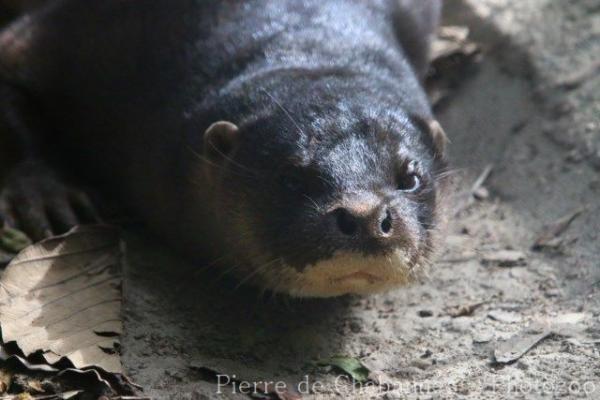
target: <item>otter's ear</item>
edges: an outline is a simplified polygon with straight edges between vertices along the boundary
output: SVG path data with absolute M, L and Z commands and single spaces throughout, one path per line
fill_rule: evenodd
M 212 160 L 218 161 L 228 157 L 236 147 L 238 141 L 239 129 L 235 124 L 227 121 L 218 121 L 208 127 L 204 134 L 204 154 Z
M 434 147 L 437 156 L 444 157 L 447 143 L 448 143 L 448 139 L 446 134 L 444 130 L 438 121 L 434 119 L 430 119 L 432 120 L 427 121 L 430 133 Z

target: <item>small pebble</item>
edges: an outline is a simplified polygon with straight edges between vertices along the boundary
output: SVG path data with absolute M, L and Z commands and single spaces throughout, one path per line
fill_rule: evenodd
M 474 198 L 481 201 L 486 200 L 490 197 L 490 194 L 488 189 L 484 187 L 479 187 L 473 194 Z

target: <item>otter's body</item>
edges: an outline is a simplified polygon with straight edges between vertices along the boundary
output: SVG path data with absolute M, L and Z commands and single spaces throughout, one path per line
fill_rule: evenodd
M 5 128 L 25 138 L 31 148 L 52 148 L 67 168 L 118 197 L 153 228 L 190 255 L 229 254 L 240 266 L 240 276 L 272 289 L 303 295 L 326 295 L 379 290 L 407 281 L 410 269 L 428 258 L 436 215 L 436 175 L 443 166 L 440 133 L 430 126 L 434 120 L 419 80 L 425 73 L 428 42 L 439 12 L 438 1 L 286 0 L 227 1 L 219 0 L 183 0 L 123 1 L 49 0 L 28 11 L 0 33 L 0 106 Z M 328 290 L 335 278 L 321 271 L 311 280 L 323 279 L 323 288 L 313 283 L 292 284 L 301 274 L 324 261 L 331 264 L 338 256 L 388 259 L 407 243 L 412 251 L 402 251 L 402 271 L 369 289 L 356 289 L 356 282 Z M 419 182 L 430 186 L 417 193 L 397 184 L 412 160 L 418 164 Z M 378 234 L 362 233 L 363 212 L 377 212 Z M 367 286 L 374 276 L 355 276 Z M 36 216 L 37 221 L 51 225 L 54 219 Z M 362 273 L 364 266 L 348 272 Z

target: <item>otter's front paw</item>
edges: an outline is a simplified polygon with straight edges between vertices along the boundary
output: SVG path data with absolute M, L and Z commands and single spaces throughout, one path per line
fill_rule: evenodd
M 37 241 L 56 234 L 64 233 L 74 226 L 83 223 L 92 223 L 98 221 L 97 214 L 87 195 L 64 184 L 50 168 L 44 163 L 30 161 L 20 165 L 9 175 L 0 194 L 0 218 L 6 225 L 18 228 L 28 234 L 33 240 Z

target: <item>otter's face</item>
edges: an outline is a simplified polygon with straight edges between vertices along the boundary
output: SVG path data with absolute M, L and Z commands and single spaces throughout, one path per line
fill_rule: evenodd
M 241 280 L 296 296 L 327 297 L 351 293 L 362 294 L 377 292 L 406 284 L 416 277 L 423 268 L 431 254 L 432 236 L 437 220 L 438 181 L 436 175 L 442 167 L 443 133 L 436 122 L 429 124 L 418 119 L 400 118 L 387 123 L 366 119 L 340 124 L 321 125 L 317 131 L 309 125 L 285 124 L 263 120 L 240 126 L 223 122 L 214 125 L 207 131 L 205 148 L 216 150 L 207 169 L 210 179 L 214 182 L 215 206 L 220 223 L 228 228 L 224 233 L 237 263 L 243 262 L 238 269 Z M 282 121 L 286 118 L 273 118 L 269 121 Z

